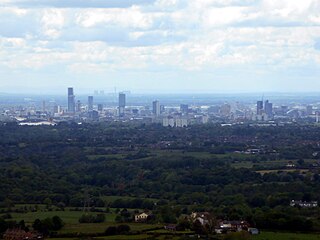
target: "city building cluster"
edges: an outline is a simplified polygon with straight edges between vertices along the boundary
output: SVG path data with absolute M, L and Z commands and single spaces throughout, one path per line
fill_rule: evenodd
M 283 105 L 276 105 L 267 100 L 260 100 L 255 103 L 228 101 L 230 102 L 214 102 L 210 104 L 197 104 L 188 102 L 176 104 L 175 99 L 170 102 L 166 101 L 166 105 L 162 104 L 161 101 L 156 99 L 148 104 L 143 104 L 128 100 L 129 92 L 123 92 L 115 93 L 112 102 L 106 100 L 104 91 L 95 91 L 93 95 L 78 99 L 75 94 L 74 89 L 71 87 L 67 89 L 67 101 L 58 102 L 52 101 L 49 102 L 43 101 L 39 104 L 21 104 L 17 106 L 7 106 L 2 104 L 1 109 L 0 121 L 4 122 L 9 121 L 15 121 L 22 125 L 53 125 L 63 121 L 88 122 L 99 122 L 103 121 L 108 122 L 116 121 L 127 122 L 155 123 L 160 124 L 166 127 L 185 127 L 196 124 L 216 123 L 220 123 L 224 125 L 246 123 L 264 125 L 272 125 L 282 123 L 289 123 L 300 121 L 319 123 L 319 105 L 315 104 L 299 104 L 299 103 Z

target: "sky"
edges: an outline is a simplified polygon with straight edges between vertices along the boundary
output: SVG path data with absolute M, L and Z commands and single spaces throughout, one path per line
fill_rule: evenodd
M 19 93 L 25 92 L 36 93 L 58 93 L 70 86 L 74 87 L 76 92 L 91 92 L 95 89 L 113 92 L 115 88 L 119 91 L 127 90 L 138 93 L 232 93 L 259 92 L 320 92 L 320 0 L 0 0 L 0 92 Z

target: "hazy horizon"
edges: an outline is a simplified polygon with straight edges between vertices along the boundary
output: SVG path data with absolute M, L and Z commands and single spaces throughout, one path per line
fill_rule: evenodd
M 103 96 L 118 94 L 120 92 L 124 92 L 130 95 L 147 95 L 145 96 L 151 95 L 155 96 L 168 95 L 174 96 L 175 95 L 190 95 L 188 96 L 196 95 L 205 96 L 203 95 L 223 96 L 227 95 L 228 96 L 281 96 L 320 96 L 320 90 L 318 91 L 277 91 L 243 91 L 244 92 L 238 91 L 210 91 L 168 91 L 146 90 L 141 90 L 133 91 L 129 89 L 120 89 L 112 90 L 108 91 L 108 89 L 78 89 L 72 86 L 68 86 L 68 87 L 54 91 L 22 91 L 15 91 L 15 88 L 8 91 L 0 91 L 1 96 L 7 95 L 11 96 L 18 95 L 25 96 L 29 95 L 38 96 L 57 96 L 62 97 L 67 96 L 67 88 L 70 87 L 74 88 L 75 95 L 82 96 Z M 96 95 L 94 91 L 98 91 L 98 94 Z M 99 93 L 103 90 L 103 94 Z

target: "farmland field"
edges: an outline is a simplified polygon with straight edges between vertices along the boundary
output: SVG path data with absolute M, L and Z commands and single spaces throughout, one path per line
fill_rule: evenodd
M 312 234 L 294 233 L 289 233 L 271 232 L 263 232 L 259 235 L 255 236 L 252 237 L 252 240 L 319 240 L 320 238 L 320 234 Z

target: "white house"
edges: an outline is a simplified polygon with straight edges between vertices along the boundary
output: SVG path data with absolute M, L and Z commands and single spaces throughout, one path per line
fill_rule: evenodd
M 135 215 L 135 222 L 142 222 L 146 221 L 149 216 L 150 215 L 146 213 L 143 213 Z

